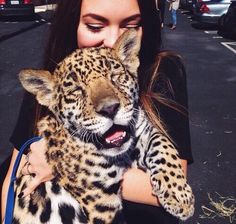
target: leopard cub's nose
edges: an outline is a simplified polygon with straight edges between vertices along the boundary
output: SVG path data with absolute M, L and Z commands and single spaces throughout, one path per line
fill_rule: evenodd
M 99 109 L 95 111 L 98 113 L 102 115 L 103 116 L 113 119 L 117 112 L 120 106 L 120 103 L 118 102 L 114 102 L 115 101 L 111 102 L 106 102 L 102 105 L 100 105 Z

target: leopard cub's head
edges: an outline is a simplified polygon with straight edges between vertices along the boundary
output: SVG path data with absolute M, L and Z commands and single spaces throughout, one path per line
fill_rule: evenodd
M 113 48 L 98 47 L 78 49 L 66 58 L 58 65 L 53 74 L 47 71 L 30 69 L 21 71 L 19 77 L 24 88 L 35 95 L 39 103 L 49 108 L 53 113 L 59 122 L 78 140 L 93 143 L 105 154 L 109 156 L 115 156 L 125 152 L 129 148 L 132 143 L 132 126 L 134 126 L 138 102 L 138 87 L 137 70 L 139 66 L 139 61 L 138 56 L 140 48 L 140 39 L 137 35 L 137 31 L 131 30 L 126 32 L 118 39 Z

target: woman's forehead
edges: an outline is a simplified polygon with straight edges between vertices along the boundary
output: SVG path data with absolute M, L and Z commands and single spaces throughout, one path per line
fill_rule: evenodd
M 129 16 L 135 14 L 139 14 L 140 12 L 139 6 L 137 0 L 108 0 L 104 2 L 104 0 L 86 0 L 82 1 L 81 11 L 81 15 L 89 14 L 90 13 L 100 15 L 104 17 L 108 17 L 113 16 L 111 17 Z

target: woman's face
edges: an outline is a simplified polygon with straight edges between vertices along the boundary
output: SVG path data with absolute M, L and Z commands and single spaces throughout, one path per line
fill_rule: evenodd
M 111 49 L 119 36 L 129 28 L 134 28 L 138 31 L 138 35 L 142 36 L 141 18 L 140 11 L 137 0 L 106 0 L 108 1 L 100 0 L 83 0 L 82 2 L 80 20 L 79 25 L 77 31 L 77 43 L 79 48 L 101 46 L 110 47 Z

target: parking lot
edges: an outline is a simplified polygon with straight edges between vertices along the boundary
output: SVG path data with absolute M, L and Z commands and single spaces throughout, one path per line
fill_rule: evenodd
M 217 34 L 217 30 L 213 27 L 196 28 L 192 22 L 189 13 L 179 9 L 177 28 L 171 31 L 166 25 L 163 29 L 163 49 L 172 50 L 182 55 L 186 65 L 188 89 L 190 122 L 192 150 L 194 157 L 194 163 L 189 166 L 188 176 L 196 197 L 196 211 L 194 216 L 186 223 L 193 224 L 222 224 L 235 223 L 236 187 L 235 175 L 236 165 L 235 159 L 236 155 L 235 147 L 236 143 L 235 132 L 236 134 L 236 105 L 235 101 L 236 95 L 236 42 L 222 37 Z M 27 21 L 0 21 L 0 50 L 1 54 L 0 69 L 0 123 L 1 127 L 0 132 L 0 164 L 10 154 L 11 148 L 8 139 L 14 127 L 22 98 L 22 89 L 17 79 L 17 75 L 22 68 L 33 67 L 40 68 L 42 55 L 42 50 L 45 44 L 45 35 L 50 25 L 49 17 L 47 13 L 43 12 L 39 12 L 38 16 L 31 20 Z M 170 23 L 170 14 L 166 10 L 166 24 Z M 222 203 L 226 201 L 223 205 L 228 209 L 228 213 L 221 213 L 223 208 Z M 221 204 L 221 209 L 217 209 L 215 205 Z
M 234 159 L 236 154 L 235 152 L 236 112 L 235 95 L 236 97 L 236 42 L 230 39 L 226 39 L 218 35 L 216 27 L 208 26 L 197 28 L 191 18 L 190 14 L 184 10 L 180 10 L 178 16 L 178 22 L 177 29 L 173 31 L 166 27 L 163 31 L 163 36 L 164 48 L 170 49 L 174 50 L 181 55 L 186 63 L 188 84 L 189 107 L 191 136 L 192 147 L 195 163 L 189 166 L 189 178 L 195 191 L 196 197 L 196 211 L 194 217 L 187 222 L 191 224 L 211 224 L 216 223 L 220 224 L 235 223 L 235 202 L 236 190 L 235 172 L 236 164 Z M 168 24 L 170 20 L 170 16 L 167 11 L 167 15 L 166 23 Z M 221 207 L 223 202 L 225 202 L 225 207 Z M 226 215 L 226 210 L 231 212 Z M 219 206 L 217 210 L 215 206 Z M 227 208 L 231 206 L 231 210 Z

